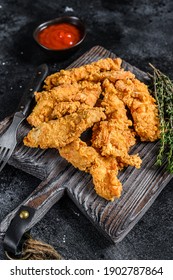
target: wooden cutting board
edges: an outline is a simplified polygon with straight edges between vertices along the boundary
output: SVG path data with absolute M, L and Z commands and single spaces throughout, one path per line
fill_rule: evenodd
M 58 152 L 53 149 L 45 150 L 28 148 L 23 145 L 22 138 L 27 134 L 29 127 L 27 123 L 23 123 L 20 127 L 18 133 L 18 144 L 9 162 L 12 165 L 42 180 L 52 174 L 51 183 L 58 186 L 62 181 L 61 190 L 61 194 L 66 191 L 77 206 L 104 235 L 115 243 L 121 241 L 145 213 L 153 203 L 159 194 L 167 184 L 171 180 L 172 176 L 166 172 L 165 164 L 159 168 L 155 166 L 156 156 L 159 146 L 159 142 L 153 143 L 143 143 L 135 145 L 132 150 L 133 154 L 138 152 L 143 161 L 142 166 L 139 170 L 132 167 L 128 167 L 124 171 L 119 173 L 119 178 L 123 185 L 123 192 L 121 198 L 112 202 L 107 201 L 97 195 L 94 190 L 91 175 L 80 171 L 71 166 L 67 161 L 59 156 Z M 97 45 L 83 55 L 67 68 L 78 67 L 87 64 L 102 58 L 110 57 L 114 58 L 116 55 L 105 49 Z M 128 70 L 134 73 L 138 79 L 147 83 L 149 79 L 147 74 L 123 61 L 123 67 Z M 0 125 L 0 132 L 2 132 L 9 123 L 10 118 L 6 118 Z M 51 173 L 52 169 L 56 171 Z

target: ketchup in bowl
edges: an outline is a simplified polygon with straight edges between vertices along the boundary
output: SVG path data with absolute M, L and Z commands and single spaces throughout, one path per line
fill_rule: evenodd
M 79 18 L 72 16 L 63 16 L 65 17 L 60 17 L 43 23 L 36 27 L 36 28 L 33 33 L 33 36 L 35 40 L 39 45 L 43 49 L 49 53 L 56 54 L 57 56 L 58 52 L 60 55 L 68 53 L 71 53 L 79 47 L 83 41 L 85 37 L 86 33 L 85 25 L 84 24 Z
M 67 23 L 58 23 L 48 26 L 42 30 L 40 32 L 38 35 L 38 39 L 39 43 L 50 49 L 58 50 L 61 49 L 65 49 L 71 47 L 75 45 L 80 41 L 81 37 L 79 29 L 75 26 L 71 24 Z

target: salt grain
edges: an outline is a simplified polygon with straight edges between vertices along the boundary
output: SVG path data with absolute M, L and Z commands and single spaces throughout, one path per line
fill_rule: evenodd
M 73 12 L 74 11 L 72 7 L 70 7 L 66 6 L 65 8 L 65 12 Z

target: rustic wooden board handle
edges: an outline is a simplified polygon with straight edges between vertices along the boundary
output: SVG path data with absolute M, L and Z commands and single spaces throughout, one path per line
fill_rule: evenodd
M 68 182 L 68 178 L 66 176 L 62 176 L 62 173 L 68 171 L 71 175 L 72 177 L 75 172 L 75 171 L 74 167 L 73 167 L 68 164 L 65 165 L 67 166 L 62 165 L 62 168 L 57 167 L 59 168 L 53 170 L 47 178 L 39 184 L 35 190 L 15 209 L 9 214 L 7 215 L 0 225 L 0 242 L 3 242 L 6 231 L 8 231 L 11 225 L 14 224 L 13 222 L 15 218 L 16 214 L 19 215 L 19 209 L 22 207 L 26 206 L 31 209 L 35 211 L 33 218 L 29 221 L 25 230 L 27 230 L 25 232 L 29 231 L 35 224 L 39 222 L 54 204 L 61 198 L 64 193 L 66 186 Z M 16 224 L 16 229 L 21 230 L 17 227 L 20 226 Z

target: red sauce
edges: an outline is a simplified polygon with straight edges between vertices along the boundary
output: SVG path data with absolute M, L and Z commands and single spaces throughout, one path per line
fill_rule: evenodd
M 57 24 L 51 25 L 47 27 L 40 31 L 40 32 L 38 35 L 38 39 L 41 44 L 48 48 L 53 49 L 55 50 L 68 48 L 74 46 L 79 40 L 80 42 L 80 32 L 77 28 L 77 27 L 71 24 L 67 23 L 59 23 Z

